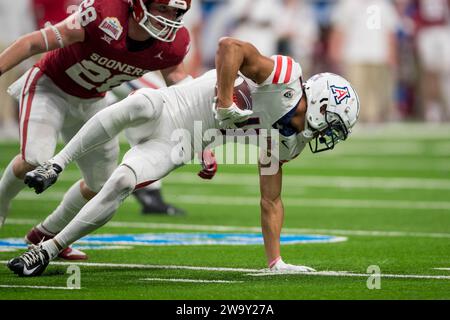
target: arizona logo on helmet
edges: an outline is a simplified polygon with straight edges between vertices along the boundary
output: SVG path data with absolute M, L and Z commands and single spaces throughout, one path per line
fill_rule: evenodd
M 334 86 L 330 86 L 330 88 L 337 104 L 339 105 L 340 104 L 346 99 L 351 97 L 348 87 L 340 87 L 336 86 L 332 85 Z

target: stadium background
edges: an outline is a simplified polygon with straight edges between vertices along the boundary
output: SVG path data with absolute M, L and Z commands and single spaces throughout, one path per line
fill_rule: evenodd
M 287 299 L 316 298 L 420 298 L 449 299 L 450 253 L 450 63 L 450 1 L 444 0 L 249 0 L 195 1 L 185 20 L 194 42 L 187 61 L 188 71 L 195 76 L 213 67 L 217 40 L 222 36 L 228 35 L 252 42 L 266 55 L 280 53 L 292 56 L 301 63 L 306 78 L 318 72 L 331 71 L 347 76 L 360 94 L 362 105 L 361 119 L 350 140 L 327 155 L 312 156 L 307 151 L 301 158 L 286 166 L 284 188 L 286 211 L 285 225 L 288 231 L 312 234 L 329 234 L 348 237 L 346 242 L 330 244 L 291 245 L 282 250 L 290 263 L 309 264 L 319 270 L 345 270 L 358 274 L 366 274 L 368 265 L 378 265 L 384 273 L 398 275 L 385 280 L 388 284 L 378 291 L 367 290 L 365 279 L 341 276 L 291 277 L 249 279 L 240 273 L 212 274 L 208 270 L 154 269 L 152 278 L 204 278 L 243 282 L 240 292 L 236 293 L 236 287 L 222 287 L 219 283 L 202 286 L 154 281 L 140 288 L 120 279 L 144 278 L 145 270 L 108 270 L 108 275 L 117 279 L 117 290 L 97 290 L 105 273 L 87 266 L 84 293 L 41 292 L 12 288 L 4 291 L 3 298 L 73 298 L 246 298 Z M 204 230 L 210 232 L 227 227 L 234 231 L 259 226 L 258 191 L 254 166 L 221 166 L 216 180 L 208 184 L 196 179 L 196 166 L 187 166 L 168 178 L 165 185 L 166 197 L 189 211 L 186 217 L 141 217 L 136 203 L 127 200 L 112 223 L 99 233 L 136 233 Z M 136 263 L 158 265 L 188 265 L 237 268 L 264 268 L 263 246 L 248 246 L 237 251 L 232 246 L 188 247 L 174 247 L 92 252 L 92 262 Z M 57 22 L 66 16 L 68 7 L 78 1 L 36 0 L 0 0 L 0 48 L 4 48 L 22 34 L 35 30 L 46 22 Z M 40 198 L 25 190 L 15 201 L 7 225 L 0 232 L 0 238 L 23 236 L 32 224 L 42 218 L 54 208 L 68 186 L 77 179 L 77 171 L 73 167 L 49 194 Z M 6 96 L 6 88 L 36 61 L 32 59 L 0 78 L 0 168 L 4 169 L 18 149 L 17 105 Z M 54 266 L 53 273 L 61 276 L 18 282 L 23 285 L 60 285 L 65 281 L 63 267 Z M 17 285 L 18 281 L 1 268 L 0 284 Z M 12 253 L 0 252 L 0 260 L 6 260 Z M 329 288 L 326 292 L 319 290 L 320 285 Z M 166 286 L 174 290 L 161 290 Z

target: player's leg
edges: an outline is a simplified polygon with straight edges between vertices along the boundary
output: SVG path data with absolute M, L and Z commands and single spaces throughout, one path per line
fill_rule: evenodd
M 95 196 L 112 173 L 116 167 L 119 153 L 119 147 L 118 138 L 114 139 L 95 149 L 79 159 L 78 158 L 77 164 L 81 171 L 84 179 L 76 182 L 66 193 L 62 201 L 59 205 L 45 220 L 29 231 L 26 237 L 27 241 L 31 243 L 39 243 L 43 237 L 48 238 L 52 238 L 64 228 L 68 224 L 87 202 Z M 64 126 L 61 133 L 64 141 L 67 143 L 79 130 L 87 120 L 106 107 L 106 103 L 103 99 L 95 102 L 81 102 L 76 99 L 71 99 L 72 110 L 67 114 Z M 60 257 L 67 260 L 83 260 L 87 259 L 87 255 L 83 252 L 69 247 L 60 254 Z
M 22 255 L 10 260 L 7 265 L 9 269 L 20 276 L 36 276 L 41 274 L 45 269 L 50 261 L 58 256 L 61 251 L 77 240 L 100 227 L 110 220 L 122 201 L 132 192 L 135 187 L 137 179 L 133 170 L 125 166 L 121 165 L 114 172 L 100 192 L 90 201 L 85 205 L 74 219 L 59 233 L 52 239 L 47 240 L 38 246 L 33 246 Z
M 100 147 L 95 149 L 78 160 L 77 164 L 83 174 L 84 180 L 77 181 L 64 196 L 63 200 L 60 204 L 37 228 L 48 232 L 54 235 L 61 231 L 73 218 L 89 200 L 93 198 L 116 168 L 119 154 L 119 145 L 117 139 L 113 139 Z M 68 114 L 63 128 L 61 133 L 64 141 L 68 143 L 87 121 L 100 111 L 106 107 L 106 100 L 102 99 L 95 102 L 91 102 L 75 99 L 71 99 L 72 110 Z
M 149 90 L 148 95 L 143 88 L 125 99 L 101 111 L 89 120 L 66 146 L 50 161 L 63 168 L 71 162 L 81 157 L 96 148 L 114 139 L 122 131 L 126 128 L 136 126 L 147 123 L 151 126 L 160 117 L 164 103 L 163 97 L 156 91 Z M 147 133 L 150 136 L 152 132 Z
M 172 147 L 169 141 L 151 140 L 138 145 L 128 151 L 123 160 L 121 165 L 117 168 L 96 196 L 83 207 L 79 214 L 54 238 L 54 242 L 44 243 L 44 248 L 49 250 L 50 257 L 55 255 L 55 241 L 61 250 L 71 244 L 77 240 L 100 227 L 110 220 L 122 201 L 131 194 L 134 190 L 148 185 L 159 180 L 176 168 L 176 166 L 170 159 Z
M 162 181 L 158 181 L 148 187 L 142 188 L 132 193 L 141 206 L 141 214 L 156 214 L 177 215 L 181 215 L 185 214 L 185 211 L 165 201 L 162 195 Z M 120 101 L 123 97 L 128 95 L 132 91 L 144 87 L 144 84 L 140 80 L 136 80 L 129 83 L 123 84 L 121 87 L 114 90 L 107 95 L 107 99 L 111 102 Z M 129 143 L 132 147 L 142 140 L 142 133 L 147 134 L 149 133 L 145 133 L 145 128 L 136 128 L 128 129 L 124 132 Z M 159 87 L 161 87 L 161 82 L 154 78 L 154 72 L 150 74 L 150 79 L 145 79 L 146 83 L 155 83 Z
M 127 152 L 122 163 L 114 172 L 97 195 L 83 207 L 79 214 L 54 238 L 44 242 L 41 246 L 32 248 L 19 257 L 12 259 L 7 265 L 14 273 L 24 276 L 31 276 L 40 274 L 52 259 L 56 257 L 62 249 L 68 246 L 82 237 L 98 229 L 110 220 L 121 203 L 133 190 L 147 185 L 162 178 L 178 167 L 171 159 L 172 150 L 173 146 L 170 141 L 162 139 L 155 139 L 136 146 Z
M 81 206 L 77 207 L 75 202 L 66 201 L 61 204 L 61 210 L 57 210 L 43 222 L 43 226 L 51 226 L 56 232 L 60 232 L 75 216 L 88 201 L 90 201 L 98 193 L 117 167 L 117 162 L 119 154 L 119 143 L 117 138 L 114 139 L 93 150 L 82 157 L 76 160 L 77 165 L 81 172 L 83 177 L 82 181 L 74 186 L 79 185 L 79 192 L 85 201 Z
M 77 240 L 99 228 L 110 220 L 121 203 L 134 189 L 137 183 L 137 179 L 134 172 L 128 166 L 120 165 L 114 172 L 97 195 L 87 203 L 69 224 L 51 240 L 43 243 L 43 248 L 48 252 L 50 257 L 53 258 L 57 256 L 61 250 L 67 247 Z
M 57 141 L 58 133 L 62 125 L 64 118 L 64 113 L 65 101 L 46 86 L 47 79 L 38 68 L 34 68 L 18 81 L 23 82 L 20 97 L 20 135 L 21 153 L 13 159 L 6 169 L 0 181 L 0 226 L 5 220 L 8 213 L 11 202 L 26 185 L 23 182 L 24 175 L 49 159 L 53 156 Z

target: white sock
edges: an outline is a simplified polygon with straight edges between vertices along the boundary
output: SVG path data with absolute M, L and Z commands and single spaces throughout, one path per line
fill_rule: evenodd
M 13 170 L 13 165 L 14 161 L 13 159 L 5 170 L 2 177 L 0 181 L 0 224 L 5 221 L 9 211 L 11 201 L 15 198 L 20 191 L 26 186 L 23 180 L 19 179 L 14 175 Z
M 60 250 L 52 238 L 42 243 L 42 248 L 49 254 L 50 260 L 52 260 L 58 256 L 60 251 Z
M 80 186 L 81 181 L 77 181 L 66 193 L 62 201 L 58 207 L 38 226 L 38 228 L 42 227 L 44 232 L 49 232 L 53 234 L 59 233 L 78 213 L 88 201 L 83 197 L 81 193 Z

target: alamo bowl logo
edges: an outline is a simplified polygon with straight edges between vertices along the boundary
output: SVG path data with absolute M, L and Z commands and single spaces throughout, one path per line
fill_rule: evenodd
M 117 18 L 113 17 L 106 17 L 102 22 L 99 27 L 102 31 L 106 33 L 107 35 L 116 40 L 120 40 L 119 39 L 123 31 L 123 27 L 122 27 L 120 22 Z
M 348 87 L 339 87 L 334 85 L 330 87 L 330 88 L 335 99 L 336 104 L 339 105 L 345 100 L 351 97 Z

